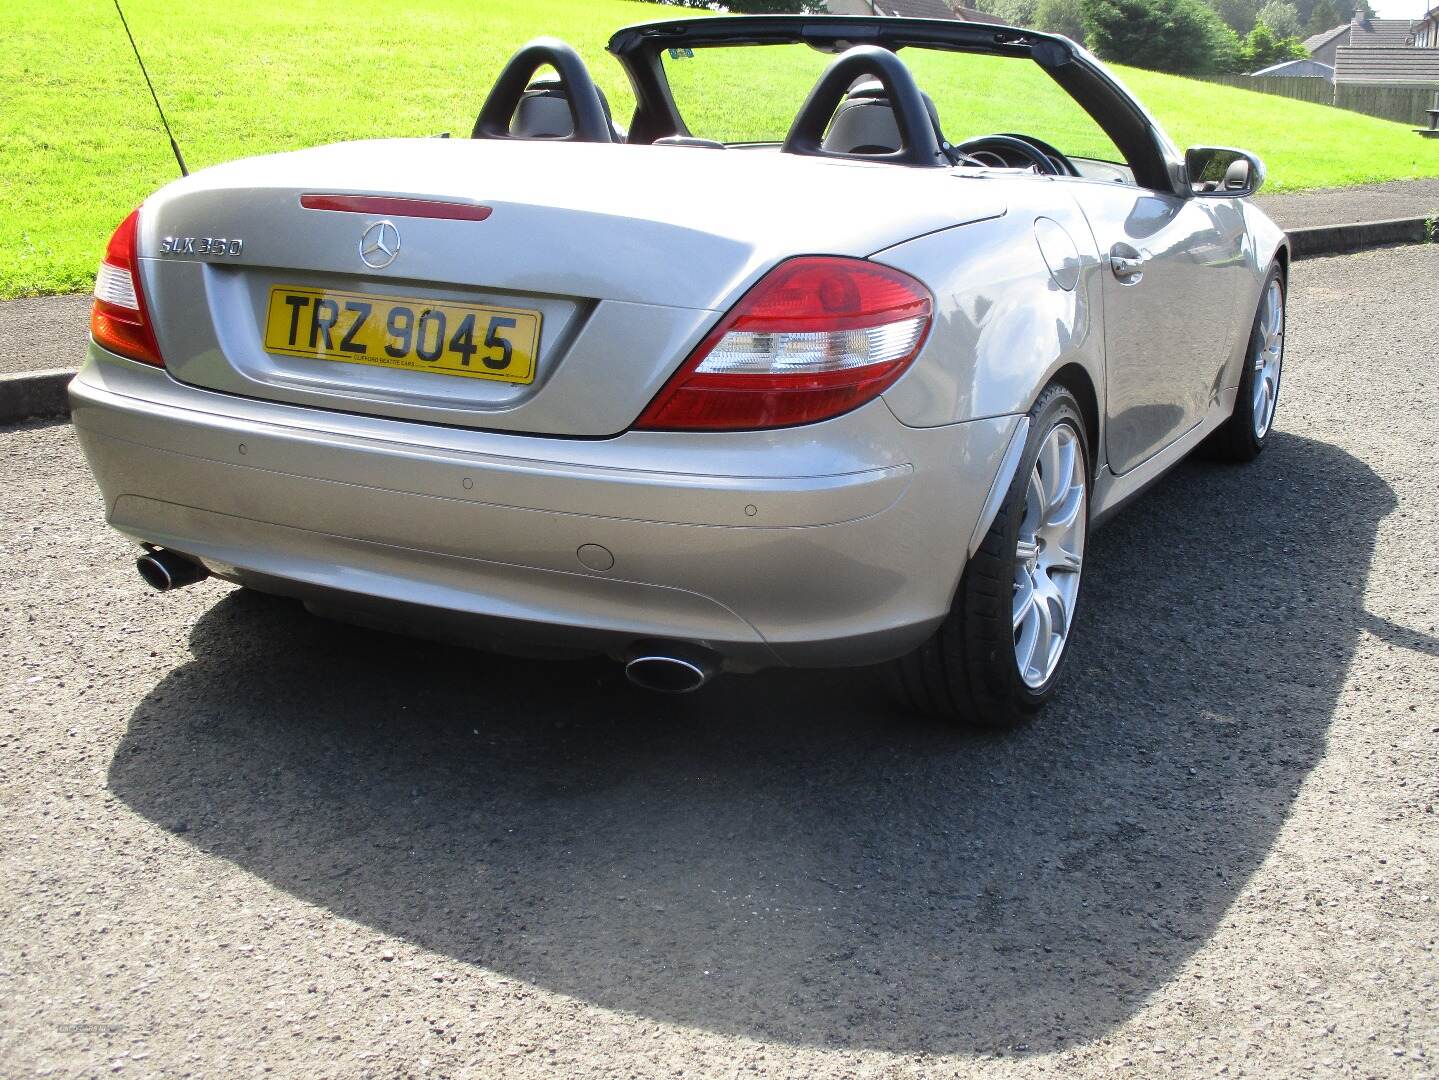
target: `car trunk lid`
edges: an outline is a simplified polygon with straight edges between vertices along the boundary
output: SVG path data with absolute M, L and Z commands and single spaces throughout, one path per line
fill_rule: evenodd
M 1003 213 L 1001 198 L 977 185 L 945 184 L 946 172 L 830 162 L 755 151 L 431 139 L 351 143 L 221 165 L 171 185 L 147 203 L 141 217 L 141 272 L 167 368 L 181 381 L 216 390 L 303 405 L 483 428 L 586 437 L 609 436 L 625 429 L 722 312 L 767 268 L 788 255 L 821 252 L 862 257 L 916 235 Z M 439 350 L 465 378 L 441 373 L 413 353 L 398 368 L 382 355 L 386 344 L 398 349 L 404 323 L 419 324 L 426 353 L 458 333 L 459 352 Z M 340 344 L 366 307 L 375 320 L 349 336 L 378 354 L 358 363 Z M 507 351 L 525 355 L 534 344 L 531 368 L 499 366 Z M 334 303 L 339 321 L 317 328 L 332 312 L 319 301 Z M 336 359 L 317 359 L 315 345 Z

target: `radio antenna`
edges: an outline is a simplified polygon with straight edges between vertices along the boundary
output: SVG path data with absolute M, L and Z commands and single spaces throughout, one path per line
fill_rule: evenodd
M 188 170 L 178 145 L 171 130 L 128 24 L 118 0 L 114 0 L 116 9 L 155 105 L 179 168 L 182 177 L 188 176 Z

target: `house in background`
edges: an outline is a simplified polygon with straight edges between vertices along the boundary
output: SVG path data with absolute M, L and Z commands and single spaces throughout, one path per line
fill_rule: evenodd
M 1357 10 L 1350 21 L 1304 41 L 1309 57 L 1276 64 L 1246 76 L 1219 77 L 1216 81 L 1320 104 L 1329 105 L 1403 123 L 1436 125 L 1426 118 L 1439 108 L 1439 7 L 1431 8 L 1420 20 L 1372 19 Z M 1426 137 L 1439 138 L 1439 130 L 1422 129 Z
M 1309 61 L 1333 67 L 1332 81 L 1336 86 L 1409 87 L 1433 85 L 1439 90 L 1439 8 L 1434 8 L 1419 20 L 1395 19 L 1370 19 L 1357 9 L 1350 22 L 1309 38 L 1304 44 L 1310 55 Z M 1300 74 L 1296 72 L 1279 72 L 1269 69 L 1262 74 Z
M 1311 59 L 1335 68 L 1338 49 L 1345 47 L 1380 47 L 1405 46 L 1413 43 L 1413 21 L 1408 19 L 1371 19 L 1366 17 L 1357 8 L 1351 21 L 1310 37 L 1303 44 Z
M 1337 86 L 1432 86 L 1439 91 L 1439 48 L 1399 45 L 1370 47 L 1342 47 L 1337 50 L 1335 69 L 1335 82 Z
M 979 9 L 958 4 L 952 4 L 952 9 L 956 18 L 963 21 L 995 25 L 1006 25 L 1005 20 L 994 15 L 984 12 Z
M 1413 25 L 1414 45 L 1420 47 L 1439 48 L 1439 7 L 1435 7 Z

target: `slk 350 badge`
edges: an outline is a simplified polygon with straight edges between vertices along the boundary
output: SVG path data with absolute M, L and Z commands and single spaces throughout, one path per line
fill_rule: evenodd
M 240 256 L 244 240 L 224 237 L 179 237 L 167 236 L 162 239 L 160 247 L 160 255 L 191 255 Z

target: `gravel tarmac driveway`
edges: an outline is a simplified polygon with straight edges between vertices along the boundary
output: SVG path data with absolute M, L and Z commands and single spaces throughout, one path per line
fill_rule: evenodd
M 1297 193 L 1262 193 L 1253 199 L 1277 224 L 1286 229 L 1405 218 L 1420 218 L 1439 214 L 1439 179 L 1391 181 L 1345 188 L 1315 189 Z
M 1033 727 L 1007 738 L 960 737 L 893 715 L 869 674 L 784 672 L 721 680 L 702 694 L 669 700 L 630 689 L 610 664 L 514 661 L 331 625 L 285 603 L 210 583 L 164 597 L 144 590 L 108 530 L 68 427 L 32 424 L 0 432 L 0 1076 L 997 1076 L 1439 1076 L 1439 599 L 1433 543 L 1439 512 L 1439 330 L 1434 322 L 1439 248 L 1413 247 L 1300 263 L 1294 273 L 1289 354 L 1277 431 L 1263 459 L 1248 468 L 1189 462 L 1094 538 L 1079 636 L 1061 699 Z

